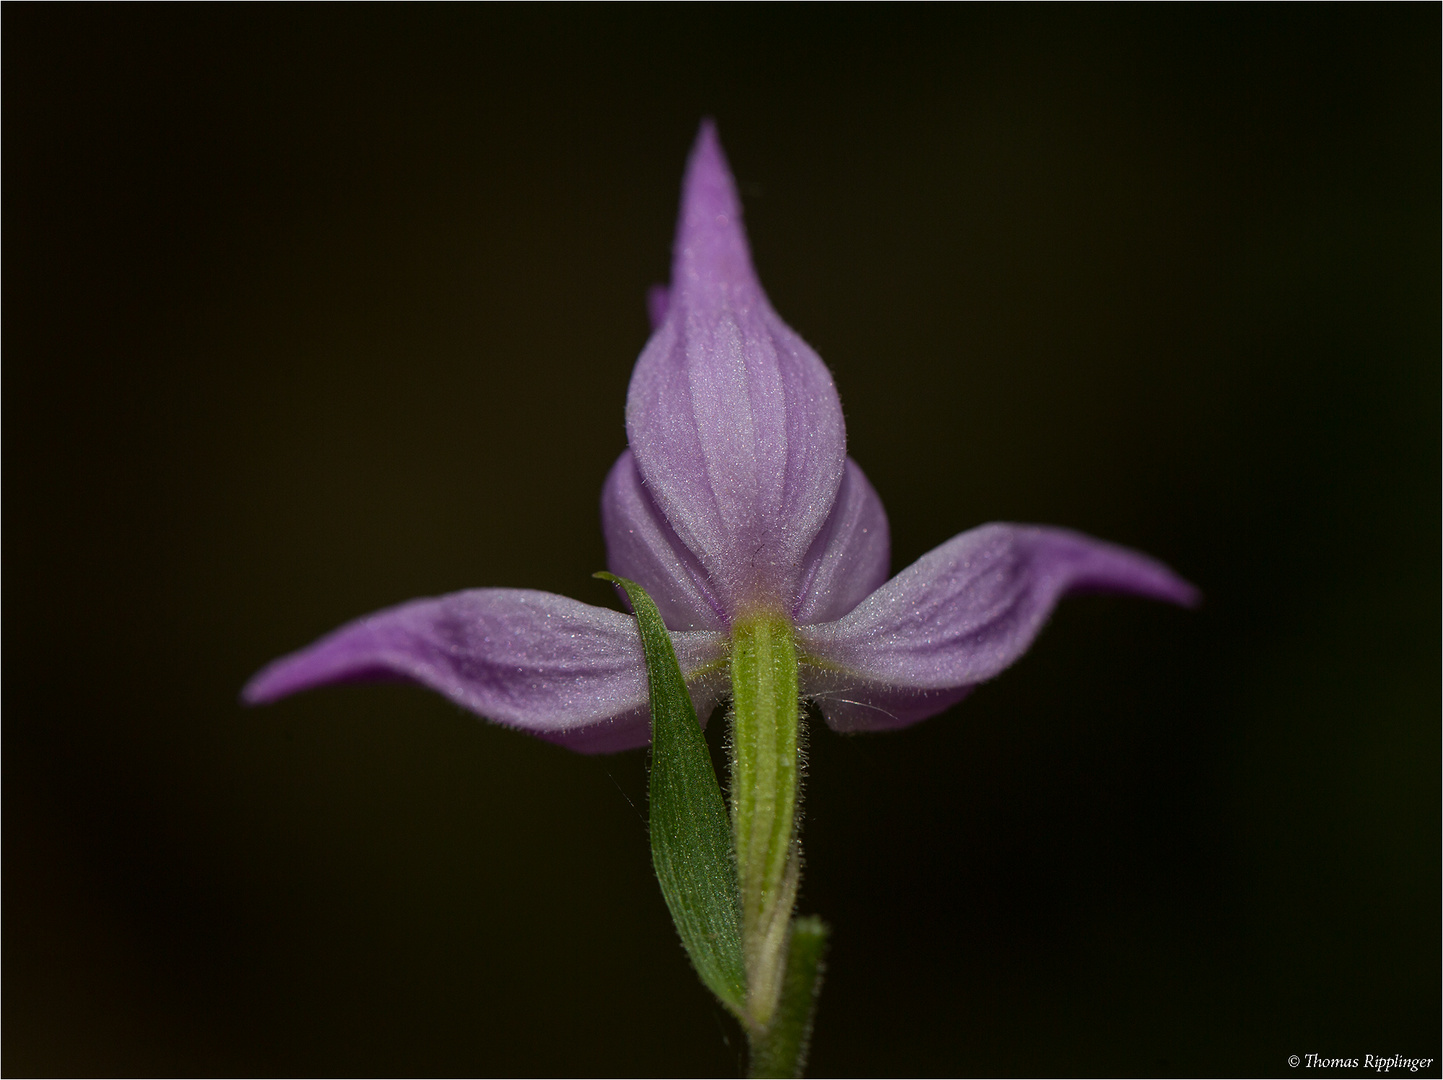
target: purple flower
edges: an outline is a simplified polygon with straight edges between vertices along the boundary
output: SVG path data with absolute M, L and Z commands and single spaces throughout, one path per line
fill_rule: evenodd
M 1193 587 L 1145 555 L 1065 530 L 994 523 L 957 535 L 888 581 L 890 534 L 882 503 L 860 468 L 846 456 L 843 415 L 831 375 L 819 357 L 772 309 L 753 270 L 734 185 L 714 128 L 705 123 L 688 162 L 670 286 L 648 297 L 654 328 L 631 379 L 626 414 L 629 445 L 609 474 L 602 493 L 602 518 L 611 572 L 644 585 L 663 614 L 700 718 L 729 692 L 728 662 L 734 625 L 779 619 L 794 628 L 801 695 L 815 699 L 832 728 L 847 731 L 899 728 L 940 712 L 1022 656 L 1063 594 L 1079 590 L 1126 592 L 1188 605 L 1198 598 Z M 587 753 L 643 746 L 649 739 L 648 687 L 640 640 L 632 617 L 556 595 L 529 590 L 479 589 L 410 602 L 364 617 L 265 668 L 244 689 L 245 700 L 259 704 L 323 684 L 382 678 L 408 678 L 485 717 Z

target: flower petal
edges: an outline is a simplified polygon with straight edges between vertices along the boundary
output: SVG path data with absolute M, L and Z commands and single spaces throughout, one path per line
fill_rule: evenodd
M 588 605 L 553 594 L 531 590 L 479 589 L 411 602 L 364 617 L 265 668 L 244 688 L 243 699 L 252 704 L 266 703 L 308 688 L 340 682 L 398 678 L 419 682 L 482 716 L 574 748 L 594 752 L 644 745 L 649 739 L 648 691 L 641 643 L 634 619 L 622 613 Z M 724 655 L 725 637 L 714 633 L 673 634 L 678 660 L 691 686 L 699 717 L 707 718 L 719 690 L 714 679 L 694 679 Z
M 669 629 L 696 630 L 722 630 L 725 626 L 724 609 L 707 584 L 707 573 L 695 556 L 680 541 L 645 488 L 630 450 L 623 452 L 606 479 L 602 495 L 602 522 L 607 548 L 609 569 L 616 575 L 638 582 L 649 592 Z
M 838 732 L 879 732 L 899 729 L 936 715 L 965 698 L 975 687 L 971 685 L 943 690 L 921 690 L 890 687 L 847 676 L 843 673 L 823 671 L 803 667 L 803 696 L 812 699 L 820 709 L 829 727 Z
M 821 360 L 772 310 L 753 271 L 734 186 L 713 127 L 703 125 L 690 159 L 684 187 L 667 313 L 638 360 L 629 389 L 627 416 L 628 439 L 648 490 L 679 538 L 709 572 L 713 590 L 730 614 L 755 605 L 789 610 L 798 590 L 801 564 L 833 504 L 844 470 L 846 430 L 832 377 Z
M 831 621 L 842 617 L 886 581 L 890 562 L 890 539 L 888 521 L 881 500 L 859 466 L 848 457 L 846 470 L 831 513 L 814 541 L 803 565 L 801 595 L 794 611 L 795 621 L 800 625 Z
M 1065 530 L 993 523 L 961 534 L 926 555 L 881 587 L 841 620 L 798 629 L 798 650 L 805 658 L 803 692 L 839 704 L 832 725 L 858 729 L 894 728 L 929 716 L 955 702 L 971 686 L 998 674 L 1026 652 L 1061 595 L 1079 590 L 1124 592 L 1191 606 L 1198 601 L 1198 590 L 1146 555 Z
M 654 284 L 647 290 L 646 303 L 649 322 L 652 330 L 656 330 L 664 320 L 669 306 L 669 291 L 666 285 Z

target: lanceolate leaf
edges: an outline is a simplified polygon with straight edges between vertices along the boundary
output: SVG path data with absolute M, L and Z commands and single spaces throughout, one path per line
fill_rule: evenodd
M 740 932 L 739 903 L 730 827 L 720 787 L 669 636 L 657 608 L 641 585 L 608 573 L 598 574 L 624 588 L 636 615 L 647 665 L 652 719 L 652 760 L 650 782 L 650 838 L 655 872 L 680 937 L 702 981 L 739 1017 L 745 1014 L 746 982 Z

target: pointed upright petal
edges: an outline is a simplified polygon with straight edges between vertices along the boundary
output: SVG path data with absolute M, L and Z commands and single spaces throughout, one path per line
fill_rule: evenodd
M 899 726 L 938 712 L 960 698 L 969 687 L 996 675 L 1025 653 L 1062 595 L 1080 590 L 1122 592 L 1191 606 L 1199 599 L 1196 589 L 1150 557 L 1065 530 L 993 523 L 961 534 L 919 559 L 838 621 L 798 628 L 798 650 L 810 661 L 811 670 L 804 669 L 804 692 L 820 697 L 825 714 L 827 696 L 838 701 L 836 726 L 877 729 Z
M 242 693 L 249 704 L 267 703 L 299 691 L 333 683 L 391 678 L 410 680 L 440 692 L 458 704 L 489 719 L 577 749 L 595 752 L 644 745 L 649 739 L 648 694 L 642 647 L 634 619 L 626 615 L 537 590 L 480 589 L 406 603 L 354 621 L 302 650 L 276 661 L 255 676 Z M 724 655 L 725 638 L 715 633 L 679 633 L 672 637 L 683 672 L 692 679 Z M 718 688 L 703 678 L 692 689 L 699 716 L 707 718 Z
M 690 153 L 683 181 L 683 190 L 673 254 L 671 299 L 684 296 L 689 307 L 715 312 L 752 305 L 764 295 L 753 268 L 748 242 L 742 222 L 742 209 L 730 169 L 713 122 L 707 120 L 702 123 Z
M 685 180 L 667 314 L 636 364 L 627 401 L 628 439 L 648 491 L 680 539 L 708 571 L 712 589 L 730 614 L 756 605 L 789 610 L 798 594 L 801 563 L 830 511 L 844 471 L 845 430 L 839 401 L 830 374 L 820 359 L 771 309 L 752 268 L 735 189 L 713 127 L 704 125 L 692 152 Z
M 846 470 L 831 513 L 811 546 L 803 566 L 801 594 L 794 612 L 795 621 L 800 625 L 832 621 L 848 613 L 887 580 L 890 560 L 890 541 L 888 521 L 880 499 L 856 462 L 847 458 Z
M 630 450 L 623 452 L 605 481 L 602 496 L 602 524 L 607 547 L 608 568 L 615 574 L 641 584 L 651 596 L 669 629 L 679 630 L 720 630 L 725 628 L 724 609 L 709 587 L 707 574 L 694 554 L 681 543 L 645 488 Z

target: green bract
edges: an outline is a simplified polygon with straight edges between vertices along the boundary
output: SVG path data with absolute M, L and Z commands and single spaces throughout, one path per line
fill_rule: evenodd
M 739 921 L 740 908 L 735 865 L 724 802 L 699 723 L 663 621 L 648 593 L 634 582 L 603 572 L 594 575 L 622 586 L 633 607 L 644 650 L 649 684 L 652 724 L 649 830 L 655 873 L 681 939 L 702 981 L 737 1016 L 745 1019 L 747 990 Z

